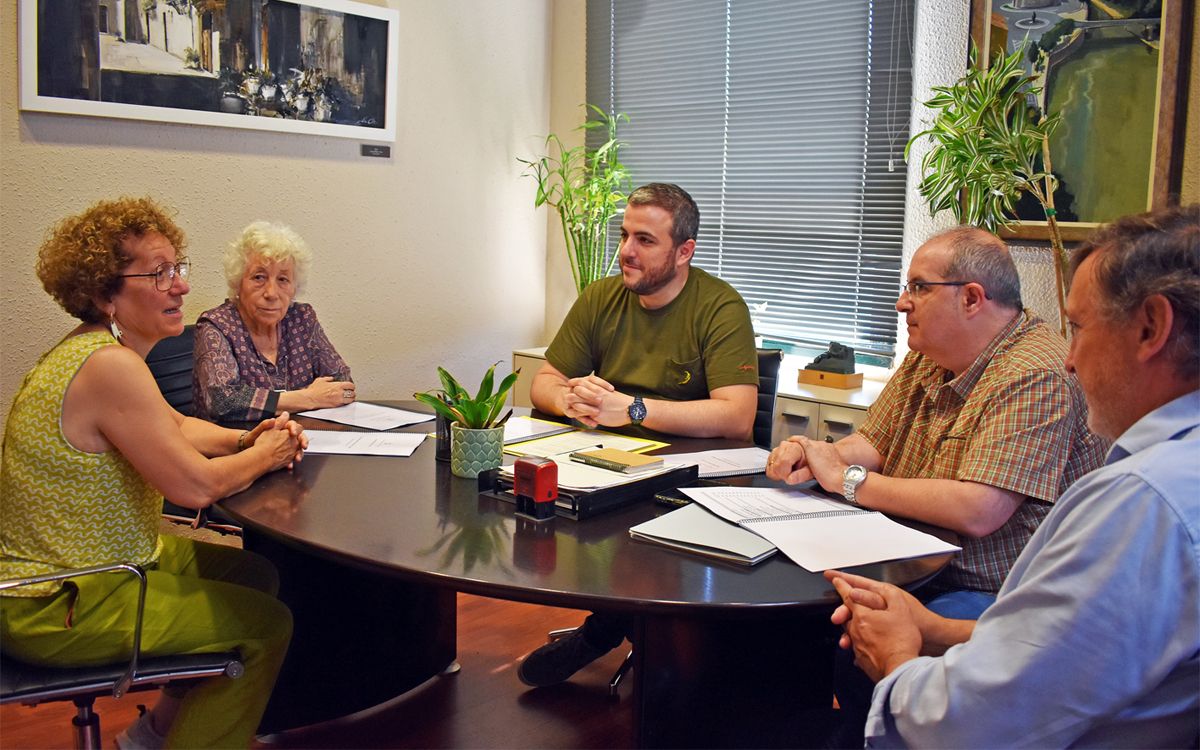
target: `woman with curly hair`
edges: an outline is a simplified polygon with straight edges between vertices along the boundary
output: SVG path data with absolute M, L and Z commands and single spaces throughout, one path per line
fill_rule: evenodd
M 248 747 L 262 714 L 291 637 L 291 612 L 275 598 L 279 576 L 268 560 L 239 549 L 157 534 L 163 495 L 187 507 L 201 508 L 242 489 L 263 474 L 298 462 L 308 441 L 285 413 L 242 433 L 178 414 L 162 397 L 144 359 L 156 342 L 183 331 L 182 302 L 189 289 L 184 235 L 158 204 L 148 199 L 123 198 L 98 203 L 52 228 L 40 250 L 37 272 L 46 291 L 81 323 L 40 359 L 21 384 L 8 417 L 0 466 L 0 578 L 21 578 L 122 561 L 146 567 L 148 581 L 141 646 L 146 655 L 238 649 L 246 669 L 242 679 L 209 679 L 185 691 L 168 686 L 154 709 L 118 737 L 118 747 Z M 0 634 L 7 654 L 35 664 L 106 664 L 128 657 L 139 586 L 130 576 L 94 575 L 6 590 L 0 598 Z
M 293 301 L 305 284 L 312 255 L 306 243 L 293 229 L 281 224 L 258 221 L 247 226 L 225 253 L 224 264 L 230 300 L 201 314 L 196 327 L 193 396 L 196 416 L 217 421 L 242 421 L 259 419 L 281 412 L 341 406 L 354 401 L 357 393 L 348 367 L 325 334 L 311 305 Z

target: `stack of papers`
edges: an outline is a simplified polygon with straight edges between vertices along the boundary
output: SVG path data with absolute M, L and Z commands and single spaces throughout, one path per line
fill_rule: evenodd
M 667 443 L 641 438 L 625 436 L 596 430 L 574 430 L 565 433 L 505 446 L 505 452 L 513 455 L 526 456 L 554 457 L 560 455 L 565 458 L 570 452 L 600 448 L 611 448 L 639 453 L 667 446 Z
M 508 444 L 519 443 L 553 435 L 570 432 L 575 429 L 572 425 L 538 419 L 526 416 L 517 416 L 509 419 L 505 424 L 504 443 Z
M 800 489 L 722 487 L 710 488 L 684 488 L 679 489 L 714 513 L 762 537 L 799 565 L 812 572 L 959 551 L 960 547 L 947 543 L 936 537 L 900 524 L 879 513 L 855 507 Z
M 754 533 L 725 521 L 698 505 L 692 504 L 630 528 L 630 534 L 633 538 L 742 565 L 753 565 L 773 555 L 777 548 L 771 543 Z
M 560 491 L 574 492 L 589 491 L 631 483 L 678 468 L 679 467 L 663 465 L 653 470 L 645 471 L 633 475 L 592 466 L 570 460 L 567 455 L 549 457 L 558 465 L 558 486 Z M 509 479 L 513 478 L 513 465 L 500 467 L 501 475 Z

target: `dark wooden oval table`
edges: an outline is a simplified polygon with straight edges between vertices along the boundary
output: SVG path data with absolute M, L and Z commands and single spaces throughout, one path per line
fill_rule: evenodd
M 410 689 L 454 664 L 457 592 L 581 609 L 605 609 L 635 614 L 634 697 L 640 746 L 705 746 L 794 745 L 804 709 L 826 709 L 831 703 L 832 656 L 837 632 L 827 621 L 838 599 L 826 581 L 778 554 L 750 569 L 632 540 L 629 527 L 670 510 L 646 500 L 581 522 L 562 518 L 539 524 L 514 515 L 514 505 L 480 495 L 476 481 L 452 476 L 449 465 L 435 460 L 435 440 L 427 440 L 408 458 L 309 454 L 295 469 L 265 476 L 247 490 L 220 503 L 222 509 L 245 526 L 245 547 L 274 559 L 282 574 L 281 596 L 296 616 L 296 636 L 261 730 L 267 732 L 308 724 L 378 704 Z M 855 572 L 906 586 L 929 578 L 950 558 L 941 556 L 858 567 Z M 666 452 L 742 446 L 732 441 L 677 439 Z M 344 429 L 340 425 L 308 419 L 307 429 Z M 400 430 L 430 433 L 432 421 Z M 415 402 L 394 404 L 424 412 Z M 740 482 L 767 483 L 761 475 Z

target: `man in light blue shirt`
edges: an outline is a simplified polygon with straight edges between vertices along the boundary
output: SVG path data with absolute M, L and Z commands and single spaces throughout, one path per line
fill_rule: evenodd
M 832 618 L 845 629 L 841 646 L 854 648 L 857 664 L 877 682 L 866 732 L 869 747 L 917 746 L 988 747 L 1036 746 L 1195 747 L 1200 734 L 1200 205 L 1119 219 L 1076 250 L 1068 309 L 1073 335 L 1067 365 L 1079 378 L 1087 397 L 1091 430 L 1115 439 L 1104 466 L 1078 480 L 1060 499 L 1018 558 L 993 605 L 977 621 L 941 619 L 897 587 L 833 571 L 826 573 L 844 601 Z

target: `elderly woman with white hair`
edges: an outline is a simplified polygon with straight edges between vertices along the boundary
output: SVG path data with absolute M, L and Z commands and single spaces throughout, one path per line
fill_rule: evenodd
M 350 369 L 327 338 L 310 304 L 294 302 L 295 295 L 303 288 L 311 262 L 311 251 L 298 233 L 283 225 L 260 221 L 249 224 L 227 250 L 223 261 L 231 298 L 223 304 L 202 314 L 197 321 L 195 342 L 194 401 L 196 416 L 213 421 L 254 421 L 283 412 L 341 406 L 355 400 L 355 386 L 350 377 Z

